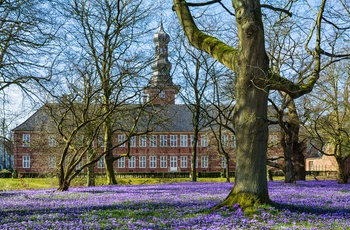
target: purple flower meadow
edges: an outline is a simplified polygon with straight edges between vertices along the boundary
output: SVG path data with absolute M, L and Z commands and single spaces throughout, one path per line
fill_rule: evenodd
M 245 215 L 239 207 L 236 211 L 231 211 L 226 208 L 216 210 L 212 208 L 227 196 L 233 185 L 232 183 L 183 183 L 148 185 L 126 185 L 72 188 L 67 192 L 57 192 L 53 189 L 17 191 L 8 191 L 0 193 L 0 229 L 350 229 L 350 185 L 340 185 L 333 181 L 308 181 L 299 182 L 295 185 L 281 182 L 269 182 L 269 189 L 270 197 L 277 205 L 261 207 L 252 218 Z

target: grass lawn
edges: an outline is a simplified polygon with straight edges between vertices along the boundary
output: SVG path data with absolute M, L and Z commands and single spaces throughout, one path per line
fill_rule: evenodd
M 68 192 L 57 192 L 55 188 L 39 189 L 38 184 L 55 185 L 52 180 L 44 179 L 28 179 L 28 187 L 36 187 L 36 190 L 9 190 L 0 192 L 0 229 L 328 229 L 350 229 L 350 185 L 339 185 L 335 180 L 304 181 L 293 184 L 286 184 L 281 181 L 269 182 L 269 192 L 271 200 L 277 205 L 260 207 L 253 217 L 246 216 L 238 206 L 234 211 L 223 208 L 216 210 L 212 208 L 226 197 L 233 185 L 232 183 L 215 182 L 204 182 L 200 183 L 172 181 L 153 181 L 145 179 L 132 180 L 128 179 L 116 186 L 76 187 L 71 188 Z M 0 184 L 4 181 L 12 179 L 1 179 Z M 22 183 L 26 183 L 26 179 L 22 179 Z
M 0 191 L 15 190 L 41 189 L 50 188 L 58 188 L 58 178 L 20 178 L 16 179 L 10 178 L 0 178 Z M 189 182 L 191 178 L 118 178 L 117 180 L 120 185 L 128 185 L 151 184 L 161 184 L 166 183 L 185 182 Z M 82 178 L 76 178 L 72 183 L 72 187 L 80 187 L 86 185 L 86 177 Z M 225 182 L 225 178 L 198 178 L 198 182 Z M 96 179 L 96 185 L 104 185 L 105 179 L 100 177 Z M 231 180 L 234 181 L 233 177 Z

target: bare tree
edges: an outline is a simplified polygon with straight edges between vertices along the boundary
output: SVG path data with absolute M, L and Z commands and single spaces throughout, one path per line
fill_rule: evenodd
M 213 91 L 213 99 L 210 103 L 210 112 L 206 114 L 211 122 L 210 128 L 212 132 L 213 141 L 210 145 L 215 146 L 219 154 L 225 159 L 226 165 L 224 172 L 224 176 L 227 182 L 230 182 L 230 162 L 234 160 L 235 149 L 236 145 L 235 135 L 235 131 L 232 125 L 232 113 L 234 105 L 234 98 L 227 95 L 227 90 L 234 90 L 227 87 L 233 80 L 232 76 L 225 69 L 223 72 L 219 71 L 214 71 L 212 78 L 214 87 Z M 232 137 L 230 141 L 224 138 L 228 136 Z
M 210 73 L 210 69 L 215 64 L 209 60 L 207 55 L 202 52 L 197 51 L 185 44 L 183 39 L 180 37 L 181 42 L 179 44 L 182 46 L 178 48 L 178 67 L 182 70 L 181 74 L 185 82 L 182 85 L 183 89 L 180 93 L 180 97 L 192 114 L 193 138 L 191 141 L 192 152 L 191 165 L 191 177 L 192 181 L 197 181 L 197 176 L 196 167 L 198 163 L 197 160 L 197 155 L 200 137 L 200 133 L 209 123 L 207 119 L 206 112 L 208 104 L 206 104 L 206 93 L 211 84 Z M 184 52 L 181 51 L 183 47 Z
M 315 92 L 308 100 L 308 108 L 306 112 L 308 120 L 305 126 L 308 132 L 308 137 L 311 145 L 324 155 L 334 157 L 337 164 L 338 172 L 337 177 L 338 183 L 342 184 L 347 183 L 350 176 L 350 150 L 349 146 L 350 142 L 350 130 L 349 121 L 350 103 L 349 99 L 350 89 L 350 70 L 348 64 L 333 64 L 325 73 L 321 81 L 316 88 Z
M 147 62 L 146 53 L 137 48 L 142 44 L 142 37 L 149 31 L 148 20 L 152 12 L 152 4 L 142 0 L 134 1 L 92 1 L 75 0 L 65 7 L 66 16 L 72 23 L 74 27 L 68 26 L 67 28 L 71 34 L 72 38 L 80 51 L 79 56 L 87 59 L 96 73 L 101 89 L 99 102 L 102 106 L 102 110 L 104 115 L 102 129 L 104 141 L 105 160 L 107 184 L 116 184 L 113 165 L 118 157 L 113 157 L 113 135 L 116 130 L 111 116 L 110 115 L 113 109 L 118 105 L 135 102 L 135 98 L 139 100 L 142 90 L 138 85 L 143 82 L 142 74 L 146 74 L 143 70 L 149 62 Z
M 321 35 L 323 18 L 327 1 L 322 1 L 321 5 L 317 6 L 315 15 L 314 24 L 309 33 L 310 35 L 305 44 L 308 52 L 309 66 L 307 73 L 299 71 L 302 77 L 297 82 L 282 73 L 276 72 L 270 68 L 265 46 L 265 36 L 262 9 L 287 16 L 291 16 L 290 12 L 282 7 L 260 4 L 259 0 L 244 1 L 240 0 L 234 0 L 232 5 L 235 12 L 235 19 L 231 20 L 236 23 L 238 34 L 238 47 L 234 48 L 221 40 L 204 32 L 197 27 L 189 9 L 189 5 L 199 5 L 188 3 L 184 0 L 174 0 L 174 7 L 183 29 L 191 45 L 210 54 L 220 62 L 235 72 L 235 96 L 236 102 L 234 110 L 234 117 L 233 124 L 236 134 L 237 146 L 236 150 L 237 162 L 235 184 L 231 192 L 227 197 L 218 207 L 225 205 L 231 206 L 238 203 L 245 209 L 259 203 L 268 203 L 269 199 L 266 178 L 266 158 L 268 134 L 267 105 L 269 90 L 279 90 L 286 93 L 292 98 L 297 98 L 311 91 L 318 79 L 321 71 L 321 55 L 328 55 L 321 47 L 321 42 L 325 37 Z M 316 45 L 314 49 L 309 48 L 311 42 Z
M 0 70 L 1 74 L 0 85 L 0 90 L 3 90 L 11 85 L 16 85 L 20 87 L 24 90 L 29 90 L 28 82 L 35 82 L 43 80 L 48 80 L 45 70 L 52 65 L 50 59 L 44 57 L 49 57 L 50 53 L 50 49 L 52 49 L 51 42 L 53 40 L 55 32 L 55 23 L 50 16 L 50 1 L 26 0 L 14 1 L 9 0 L 0 2 L 0 43 L 2 44 L 0 50 Z

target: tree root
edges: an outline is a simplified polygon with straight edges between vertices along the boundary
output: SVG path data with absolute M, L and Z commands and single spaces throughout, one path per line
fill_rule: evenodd
M 244 211 L 244 213 L 248 215 L 252 215 L 256 212 L 256 208 L 261 205 L 265 204 L 269 204 L 272 202 L 268 201 L 266 202 L 264 201 L 263 203 L 261 198 L 255 194 L 250 193 L 246 192 L 237 192 L 231 191 L 230 193 L 224 201 L 214 207 L 216 209 L 222 208 L 223 207 L 227 207 L 231 210 L 234 211 L 240 208 Z

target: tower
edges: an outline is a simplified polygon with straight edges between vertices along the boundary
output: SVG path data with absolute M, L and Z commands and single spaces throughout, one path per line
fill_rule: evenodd
M 168 44 L 170 41 L 170 37 L 164 30 L 162 22 L 161 23 L 158 32 L 156 32 L 153 38 L 153 42 L 155 43 L 155 60 L 152 64 L 152 76 L 148 84 L 144 89 L 144 93 L 149 95 L 149 102 L 152 104 L 175 104 L 175 95 L 179 92 L 180 86 L 173 84 L 172 79 L 170 72 L 172 66 L 168 59 Z

